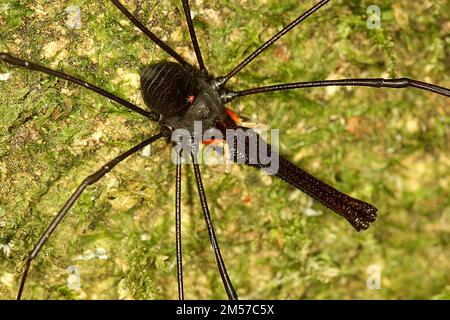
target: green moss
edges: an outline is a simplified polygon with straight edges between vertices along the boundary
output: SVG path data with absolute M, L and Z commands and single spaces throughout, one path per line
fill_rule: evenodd
M 231 278 L 242 298 L 339 298 L 447 298 L 449 278 L 450 161 L 449 156 L 450 112 L 446 98 L 412 89 L 398 90 L 361 88 L 317 89 L 253 96 L 234 102 L 231 107 L 246 115 L 256 114 L 261 122 L 280 129 L 281 150 L 289 159 L 345 192 L 372 203 L 379 207 L 379 219 L 367 232 L 357 233 L 343 219 L 276 179 L 264 177 L 250 167 L 234 166 L 229 174 L 220 167 L 202 167 L 203 178 L 222 250 Z M 78 185 L 93 170 L 158 130 L 156 126 L 91 92 L 52 77 L 0 64 L 0 73 L 12 72 L 8 81 L 0 81 L 0 298 L 14 298 L 18 286 L 22 262 L 54 215 Z M 100 182 L 86 190 L 34 263 L 24 297 L 33 299 L 112 298 L 177 298 L 174 229 L 174 169 L 167 144 L 160 142 L 154 145 L 150 159 L 138 154 L 124 162 Z M 326 6 L 243 70 L 230 84 L 240 89 L 265 84 L 333 78 L 407 76 L 449 87 L 448 51 L 448 3 L 443 0 L 412 3 L 406 0 L 382 2 L 382 30 L 369 30 L 366 25 L 366 9 L 373 2 L 341 0 Z M 134 80 L 145 65 L 168 57 L 133 27 L 111 3 L 91 1 L 5 1 L 0 7 L 0 50 L 73 74 L 142 106 L 138 85 Z M 226 73 L 261 43 L 314 3 L 301 4 L 297 1 L 209 1 L 191 5 L 197 14 L 195 22 L 207 65 L 216 76 Z M 183 239 L 186 297 L 191 298 L 225 298 L 196 195 L 190 166 L 184 166 Z M 142 1 L 138 17 L 186 58 L 194 62 L 180 1 Z M 80 31 L 65 28 L 65 8 L 75 3 L 81 7 L 83 27 Z M 382 267 L 382 290 L 366 289 L 367 268 L 374 263 Z M 81 272 L 81 292 L 67 289 L 68 266 L 77 266 Z M 90 254 L 103 247 L 108 259 Z M 135 11 L 132 0 L 126 6 Z

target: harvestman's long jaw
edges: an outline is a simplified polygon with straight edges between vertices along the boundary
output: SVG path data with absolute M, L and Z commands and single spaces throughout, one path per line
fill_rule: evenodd
M 344 218 L 358 231 L 365 230 L 376 220 L 377 214 L 377 208 L 369 203 L 353 198 L 322 181 L 292 163 L 288 160 L 277 153 L 256 133 L 253 130 L 243 127 L 236 126 L 236 129 L 241 129 L 234 132 L 234 137 L 227 140 L 230 152 L 233 156 L 233 161 L 255 167 L 259 169 L 268 170 L 270 165 L 261 163 L 260 160 L 255 158 L 263 150 L 268 153 L 271 158 L 276 157 L 279 162 L 277 170 L 271 174 L 273 174 L 315 199 Z M 258 152 L 251 152 L 249 144 L 245 138 L 239 136 L 240 134 L 253 136 L 253 140 L 250 137 L 248 141 L 257 141 Z

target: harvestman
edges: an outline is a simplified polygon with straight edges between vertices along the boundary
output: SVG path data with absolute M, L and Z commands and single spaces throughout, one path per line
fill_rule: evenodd
M 239 91 L 234 91 L 226 87 L 227 82 L 271 45 L 331 0 L 323 0 L 318 2 L 253 52 L 226 75 L 221 77 L 214 77 L 210 75 L 204 63 L 195 33 L 188 0 L 182 0 L 185 15 L 192 43 L 198 61 L 198 69 L 191 65 L 141 23 L 117 0 L 110 0 L 138 29 L 178 62 L 162 62 L 150 65 L 141 73 L 141 91 L 149 112 L 96 86 L 63 73 L 13 56 L 8 53 L 0 53 L 0 60 L 14 66 L 45 73 L 77 84 L 104 96 L 160 125 L 160 132 L 118 156 L 87 177 L 75 191 L 47 228 L 27 258 L 17 298 L 21 299 L 31 263 L 72 206 L 86 188 L 98 181 L 123 160 L 145 147 L 162 138 L 170 139 L 175 129 L 185 129 L 193 136 L 193 121 L 201 121 L 204 130 L 216 128 L 226 133 L 226 129 L 240 129 L 238 134 L 231 139 L 226 140 L 233 160 L 261 169 L 268 169 L 265 165 L 252 158 L 248 145 L 241 145 L 239 134 L 248 134 L 255 137 L 259 148 L 266 143 L 253 130 L 239 125 L 241 119 L 223 105 L 236 98 L 254 94 L 293 89 L 333 86 L 360 86 L 380 88 L 400 88 L 413 87 L 450 97 L 450 89 L 407 78 L 386 79 L 378 78 L 362 78 L 291 83 L 260 87 Z M 346 195 L 314 177 L 277 154 L 280 162 L 277 176 L 304 192 L 345 218 L 358 231 L 366 229 L 375 221 L 377 208 L 369 204 Z M 225 289 L 229 299 L 237 299 L 238 295 L 233 287 L 223 260 L 213 227 L 197 159 L 197 143 L 190 150 L 200 201 L 219 272 Z M 184 298 L 182 263 L 181 226 L 181 154 L 177 154 L 175 213 L 178 290 L 180 300 Z

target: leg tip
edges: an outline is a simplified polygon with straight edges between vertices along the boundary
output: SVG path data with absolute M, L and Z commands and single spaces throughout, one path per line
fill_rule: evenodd
M 365 203 L 363 203 L 364 205 L 354 214 L 349 219 L 347 216 L 347 219 L 358 232 L 364 230 L 368 229 L 371 223 L 375 222 L 375 221 L 377 217 L 377 208 L 369 204 Z

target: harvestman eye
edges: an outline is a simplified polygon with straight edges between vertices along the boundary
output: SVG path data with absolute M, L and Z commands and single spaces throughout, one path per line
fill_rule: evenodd
M 267 165 L 252 157 L 249 146 L 241 135 L 247 135 L 256 139 L 258 149 L 267 145 L 265 141 L 249 128 L 241 126 L 238 120 L 225 106 L 229 101 L 247 96 L 277 91 L 330 86 L 359 86 L 381 88 L 414 88 L 449 97 L 450 89 L 408 78 L 387 79 L 377 78 L 361 78 L 288 83 L 238 90 L 227 87 L 228 81 L 277 41 L 317 11 L 327 4 L 330 0 L 319 1 L 307 11 L 301 14 L 223 76 L 215 77 L 211 75 L 204 62 L 197 39 L 188 1 L 182 0 L 185 17 L 198 65 L 191 65 L 180 55 L 148 29 L 137 19 L 117 0 L 110 1 L 139 29 L 153 42 L 173 58 L 176 62 L 163 61 L 147 66 L 141 75 L 141 91 L 148 108 L 144 109 L 129 102 L 92 84 L 33 62 L 23 60 L 8 53 L 0 53 L 0 60 L 9 65 L 43 73 L 69 81 L 101 95 L 159 125 L 160 131 L 102 166 L 81 183 L 54 218 L 31 251 L 26 261 L 16 299 L 21 299 L 32 262 L 38 255 L 44 245 L 86 188 L 100 180 L 121 162 L 133 154 L 163 138 L 169 141 L 174 130 L 183 128 L 194 138 L 193 123 L 200 120 L 207 125 L 203 130 L 214 128 L 222 131 L 226 137 L 228 130 L 239 132 L 226 141 L 233 160 L 262 170 L 269 170 Z M 270 151 L 279 161 L 279 168 L 275 175 L 313 198 L 344 218 L 358 231 L 367 229 L 376 219 L 377 208 L 369 203 L 350 197 L 308 173 L 280 155 Z M 222 255 L 211 217 L 196 152 L 199 141 L 195 140 L 190 151 L 201 207 L 217 265 L 225 291 L 229 299 L 238 299 L 238 294 L 232 283 Z M 178 292 L 180 299 L 184 299 L 181 225 L 181 177 L 182 171 L 181 154 L 177 154 L 176 166 L 175 221 Z

